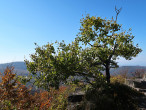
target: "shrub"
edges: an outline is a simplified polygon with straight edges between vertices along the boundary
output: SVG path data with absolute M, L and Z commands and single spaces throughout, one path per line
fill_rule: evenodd
M 0 98 L 0 107 L 3 109 L 9 108 L 14 109 L 14 108 L 21 109 L 27 109 L 31 107 L 32 105 L 33 107 L 33 102 L 35 101 L 32 96 L 31 96 L 29 92 L 30 92 L 31 88 L 29 89 L 27 88 L 19 82 L 18 82 L 16 77 L 14 76 L 17 75 L 13 73 L 14 67 L 7 67 L 5 70 L 3 75 L 1 75 L 1 78 L 2 80 L 0 84 L 0 93 L 1 91 Z
M 73 92 L 75 90 L 75 86 L 73 84 L 72 86 L 74 87 L 69 86 L 71 87 L 60 87 L 60 89 L 58 90 L 51 90 L 49 93 L 53 94 L 50 96 L 53 96 L 50 107 L 49 108 L 49 109 L 54 110 L 65 110 L 68 104 L 68 97 L 72 91 Z
M 17 77 L 16 79 L 14 72 L 13 74 L 14 67 L 7 67 L 5 70 L 3 75 L 1 75 L 2 80 L 0 84 L 0 108 L 3 109 L 10 109 L 15 110 L 19 109 L 24 110 L 32 110 L 30 109 L 38 110 L 42 110 L 53 109 L 57 110 L 61 109 L 65 109 L 65 108 L 67 105 L 67 98 L 70 93 L 71 92 L 75 89 L 74 88 L 70 86 L 66 87 L 61 87 L 57 90 L 51 88 L 49 92 L 47 91 L 42 90 L 39 92 L 35 92 L 33 96 L 31 93 L 31 88 L 32 87 L 28 88 L 24 85 L 17 81 Z
M 98 82 L 94 84 L 96 85 L 95 86 L 87 90 L 85 97 L 84 104 L 83 103 L 82 108 L 83 110 L 89 106 L 91 110 L 137 110 L 138 108 L 138 100 L 136 100 L 136 97 L 138 97 L 142 95 L 142 94 L 130 87 L 126 85 L 120 83 L 116 83 L 108 84 L 104 83 L 100 85 L 99 86 Z
M 121 75 L 112 76 L 111 79 L 111 83 L 115 83 L 118 82 L 124 84 L 125 82 L 125 77 L 122 76 L 124 75 L 119 74 Z

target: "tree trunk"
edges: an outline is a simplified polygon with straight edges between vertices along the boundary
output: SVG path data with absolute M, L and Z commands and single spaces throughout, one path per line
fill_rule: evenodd
M 107 83 L 110 83 L 110 70 L 109 65 L 106 65 L 106 77 Z

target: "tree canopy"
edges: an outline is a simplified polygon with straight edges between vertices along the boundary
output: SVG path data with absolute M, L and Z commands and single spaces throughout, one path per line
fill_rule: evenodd
M 117 23 L 114 19 L 108 20 L 93 16 L 91 18 L 88 14 L 86 17 L 81 20 L 81 25 L 80 32 L 77 39 L 80 41 L 82 41 L 83 44 L 88 45 L 91 50 L 92 50 L 92 54 L 95 54 L 96 58 L 96 63 L 93 65 L 101 65 L 105 68 L 106 72 L 106 78 L 108 83 L 110 83 L 110 68 L 114 68 L 118 66 L 116 60 L 120 57 L 122 57 L 126 59 L 126 60 L 130 60 L 134 57 L 135 57 L 142 51 L 138 46 L 138 44 L 134 45 L 133 38 L 134 40 L 134 37 L 130 31 L 132 30 L 130 29 L 127 31 L 129 32 L 123 31 L 121 25 Z
M 106 72 L 106 79 L 109 84 L 110 82 L 110 68 L 113 68 L 118 67 L 116 60 L 120 57 L 124 57 L 126 60 L 130 60 L 134 57 L 135 57 L 142 51 L 138 46 L 138 44 L 134 45 L 133 41 L 134 37 L 130 31 L 130 29 L 127 33 L 126 31 L 122 31 L 122 27 L 117 22 L 112 19 L 113 20 L 108 20 L 93 16 L 91 18 L 88 14 L 86 17 L 81 20 L 81 26 L 80 31 L 78 35 L 75 40 L 71 43 L 67 44 L 63 41 L 62 42 L 48 43 L 48 44 L 41 47 L 36 44 L 35 53 L 30 56 L 31 57 L 31 61 L 25 60 L 28 70 L 35 77 L 36 81 L 35 80 L 36 85 L 44 87 L 45 89 L 49 89 L 50 86 L 58 88 L 60 82 L 65 81 L 71 76 L 83 76 L 89 84 L 90 83 L 91 83 L 89 79 L 90 77 L 96 79 L 98 79 L 104 69 Z M 82 45 L 79 43 L 82 42 Z
M 35 80 L 35 84 L 40 87 L 42 87 L 46 89 L 49 89 L 50 86 L 58 88 L 60 82 L 66 82 L 67 79 L 71 76 L 83 76 L 90 84 L 89 78 L 98 78 L 97 75 L 100 71 L 99 72 L 100 68 L 98 70 L 97 68 L 98 66 L 90 67 L 92 60 L 94 60 L 94 57 L 90 50 L 87 48 L 83 49 L 80 45 L 79 47 L 79 41 L 75 40 L 75 41 L 67 45 L 66 45 L 64 41 L 60 42 L 56 42 L 57 48 L 55 48 L 55 45 L 51 44 L 48 43 L 48 44 L 41 47 L 40 47 L 36 44 L 37 47 L 34 49 L 36 50 L 34 54 L 31 54 L 31 61 L 25 60 L 27 67 L 28 71 L 34 76 Z

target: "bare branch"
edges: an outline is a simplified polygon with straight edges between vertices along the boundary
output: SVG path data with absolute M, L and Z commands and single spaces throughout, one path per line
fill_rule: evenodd
M 117 22 L 117 18 L 122 9 L 122 7 L 119 9 L 116 8 L 116 6 L 115 6 L 116 16 L 116 20 Z

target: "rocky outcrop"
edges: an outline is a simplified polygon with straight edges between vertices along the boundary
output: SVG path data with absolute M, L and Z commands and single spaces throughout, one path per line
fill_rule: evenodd
M 125 84 L 138 90 L 141 92 L 144 92 L 142 93 L 146 94 L 146 73 L 145 75 L 144 73 L 143 78 L 127 79 L 125 80 Z

